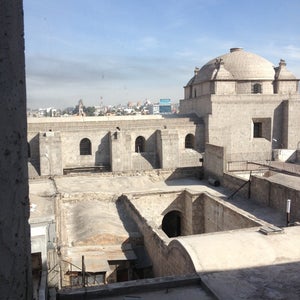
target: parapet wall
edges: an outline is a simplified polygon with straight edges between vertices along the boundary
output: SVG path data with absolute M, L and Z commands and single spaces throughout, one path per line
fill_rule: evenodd
M 286 214 L 286 202 L 289 198 L 291 201 L 291 222 L 300 221 L 300 186 L 297 188 L 291 185 L 291 181 L 289 184 L 282 182 L 283 183 L 274 182 L 271 178 L 273 177 L 267 178 L 255 176 L 252 176 L 251 181 L 251 198 L 255 201 L 263 205 L 269 206 L 279 211 L 284 215 Z M 288 181 L 291 176 L 287 176 L 285 181 Z M 290 180 L 292 181 L 292 177 Z
M 223 186 L 231 190 L 232 192 L 233 193 L 237 191 L 238 191 L 239 196 L 246 197 L 250 196 L 249 195 L 249 184 L 246 184 L 247 180 L 243 178 L 231 175 L 232 174 L 224 173 L 223 178 Z
M 207 233 L 223 231 L 254 227 L 263 225 L 254 219 L 253 219 L 243 211 L 228 203 L 220 199 L 215 198 L 203 193 L 201 196 L 204 202 L 204 224 L 203 233 Z
M 118 201 L 123 201 L 127 212 L 137 225 L 144 238 L 144 243 L 153 264 L 153 272 L 156 277 L 175 275 L 183 275 L 196 273 L 195 272 L 194 266 L 189 255 L 178 241 L 169 239 L 161 229 L 157 229 L 155 224 L 147 221 L 134 206 L 126 196 L 122 196 Z

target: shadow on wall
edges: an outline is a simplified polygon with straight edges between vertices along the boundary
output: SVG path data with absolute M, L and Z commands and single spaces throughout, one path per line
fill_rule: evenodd
M 142 279 L 149 278 L 153 278 L 152 263 L 146 250 L 144 246 L 144 242 L 143 237 L 135 221 L 126 213 L 127 211 L 123 202 L 122 195 L 116 202 L 117 211 L 125 229 L 129 235 L 128 239 L 122 243 L 122 249 L 128 261 L 123 261 L 122 263 L 118 262 L 116 268 L 114 272 L 111 276 L 115 276 L 114 280 L 117 282 Z M 135 259 L 133 259 L 131 255 L 127 255 L 126 249 L 132 249 L 135 255 Z
M 169 176 L 165 181 L 167 185 L 172 185 L 172 182 L 168 182 L 170 181 L 178 179 L 197 178 L 200 180 L 202 180 L 204 176 L 204 170 L 202 166 L 198 167 L 192 167 L 176 168 Z M 178 183 L 175 184 L 178 185 Z M 182 184 L 185 185 L 185 183 Z
M 137 145 L 137 139 L 141 137 L 141 136 L 136 139 L 135 142 L 135 152 L 140 154 L 141 158 L 147 161 L 153 169 L 159 169 L 161 165 L 158 157 L 157 148 L 157 132 L 154 132 L 149 136 L 147 140 L 145 140 L 143 145 Z M 139 149 L 143 149 L 140 152 Z
M 28 143 L 28 159 L 31 164 L 34 168 L 36 172 L 40 175 L 40 158 L 39 139 L 39 134 L 36 134 Z
M 284 105 L 285 104 L 281 103 L 275 108 L 273 115 L 273 123 L 272 142 L 272 149 L 280 149 L 284 148 L 284 142 L 282 139 L 282 135 L 286 137 L 286 133 L 284 132 L 285 128 L 284 123 Z
M 109 137 L 109 133 L 107 133 L 101 140 L 97 150 L 95 153 L 95 166 L 109 166 L 110 168 L 110 152 Z

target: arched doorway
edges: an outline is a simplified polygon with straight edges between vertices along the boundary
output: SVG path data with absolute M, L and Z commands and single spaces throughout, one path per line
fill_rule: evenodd
M 181 235 L 181 213 L 178 211 L 169 211 L 164 217 L 162 223 L 162 230 L 166 233 L 168 237 L 176 237 Z

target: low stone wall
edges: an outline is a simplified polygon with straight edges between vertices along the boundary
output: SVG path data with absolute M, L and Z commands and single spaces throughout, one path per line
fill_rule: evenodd
M 254 227 L 263 225 L 250 217 L 244 212 L 224 201 L 213 197 L 203 193 L 201 196 L 202 200 L 204 203 L 204 213 L 203 211 L 204 218 L 203 233 L 207 233 L 223 231 Z
M 300 185 L 298 190 L 294 188 L 286 185 L 273 182 L 263 177 L 253 176 L 251 180 L 251 198 L 255 201 L 263 205 L 269 206 L 277 210 L 283 214 L 287 213 L 286 212 L 286 203 L 287 199 L 291 199 L 291 221 L 300 221 Z
M 248 197 L 249 191 L 249 184 L 246 184 L 247 180 L 243 178 L 232 175 L 233 174 L 224 173 L 223 178 L 223 186 L 231 190 L 233 192 L 231 193 L 237 192 L 237 195 L 244 197 Z
M 71 299 L 69 300 L 96 299 L 100 299 L 104 298 L 107 299 L 111 297 L 121 299 L 130 299 L 129 294 L 133 294 L 132 298 L 143 299 L 140 297 L 134 295 L 137 293 L 143 293 L 141 294 L 149 293 L 147 299 L 150 299 L 152 292 L 156 292 L 163 289 L 163 293 L 167 293 L 170 288 L 176 297 L 176 289 L 185 288 L 192 286 L 194 286 L 199 289 L 204 289 L 206 294 L 209 295 L 204 299 L 216 299 L 213 295 L 203 283 L 198 275 L 188 275 L 186 276 L 173 276 L 129 281 L 105 285 L 87 289 L 85 288 L 79 288 L 75 290 L 65 289 L 59 290 L 56 299 L 59 300 L 64 300 Z M 152 297 L 158 296 L 157 294 L 153 294 Z

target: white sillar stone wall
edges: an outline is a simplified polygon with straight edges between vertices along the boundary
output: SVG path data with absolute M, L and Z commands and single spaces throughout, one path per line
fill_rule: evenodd
M 209 132 L 208 136 L 210 144 L 226 147 L 227 160 L 267 160 L 271 158 L 271 151 L 274 137 L 277 141 L 282 139 L 283 110 L 282 101 L 280 95 L 266 95 L 220 96 L 214 95 L 212 98 L 212 114 L 209 118 Z M 263 137 L 257 139 L 253 135 L 253 122 L 258 121 L 263 122 Z M 289 126 L 290 131 L 294 126 Z
M 134 120 L 122 118 L 118 121 L 99 119 L 92 118 L 82 121 L 69 118 L 69 122 L 62 118 L 43 120 L 30 120 L 28 138 L 31 155 L 30 162 L 40 171 L 41 175 L 50 175 L 50 166 L 52 175 L 62 174 L 62 169 L 67 168 L 89 167 L 105 165 L 111 167 L 111 171 L 151 170 L 157 168 L 168 168 L 197 167 L 201 165 L 199 161 L 204 147 L 204 129 L 203 124 L 198 124 L 188 118 L 177 118 L 155 119 L 147 118 Z M 89 139 L 91 143 L 91 155 L 80 155 L 80 141 L 85 138 Z M 185 137 L 189 134 L 194 134 L 195 146 L 194 151 L 185 151 Z M 145 147 L 144 152 L 140 153 L 135 152 L 135 141 L 141 135 L 145 140 Z
M 28 184 L 27 153 L 26 95 L 25 82 L 24 38 L 22 0 L 0 0 L 0 101 L 1 105 L 0 116 L 0 201 L 1 205 L 0 214 L 0 299 L 32 299 L 31 256 L 30 246 L 29 209 Z

